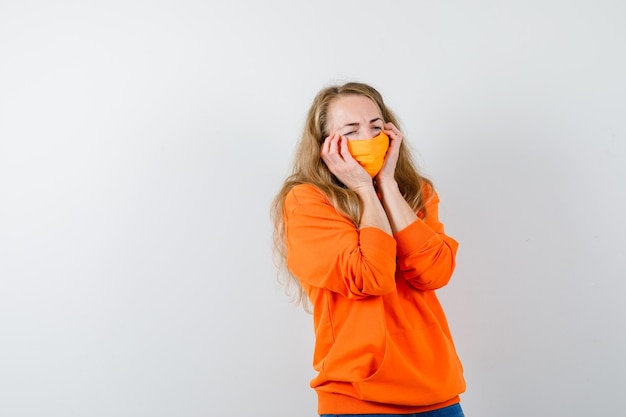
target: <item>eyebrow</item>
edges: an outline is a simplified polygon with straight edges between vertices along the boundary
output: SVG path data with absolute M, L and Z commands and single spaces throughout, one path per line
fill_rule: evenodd
M 347 127 L 350 126 L 357 126 L 361 123 L 357 122 L 352 122 L 354 123 L 349 123 L 342 126 L 341 128 Z M 373 123 L 377 121 L 382 121 L 382 118 L 378 117 L 377 118 L 371 119 L 369 123 Z

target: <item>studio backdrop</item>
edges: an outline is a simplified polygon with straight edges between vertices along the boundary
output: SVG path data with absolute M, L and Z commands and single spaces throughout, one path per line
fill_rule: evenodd
M 620 415 L 625 390 L 626 248 L 626 5 L 620 1 L 198 1 L 0 1 L 0 415 L 5 417 L 316 416 L 316 397 L 312 388 L 313 317 L 291 303 L 277 279 L 273 257 L 269 204 L 289 171 L 306 113 L 317 90 L 332 84 L 361 80 L 377 88 L 400 119 L 401 128 L 423 174 L 432 179 L 441 197 L 440 216 L 448 234 L 460 242 L 455 275 L 439 295 L 447 313 L 469 387 L 461 399 L 467 417 L 495 417 Z

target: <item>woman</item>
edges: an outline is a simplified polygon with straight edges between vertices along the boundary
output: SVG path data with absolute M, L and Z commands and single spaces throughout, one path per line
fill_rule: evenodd
M 310 383 L 318 395 L 319 415 L 370 415 L 463 416 L 458 398 L 465 388 L 462 366 L 457 356 L 446 319 L 434 292 L 448 283 L 454 269 L 457 242 L 444 234 L 443 224 L 438 221 L 438 197 L 431 182 L 417 172 L 394 115 L 387 107 L 378 91 L 362 82 L 324 88 L 317 95 L 309 111 L 293 169 L 274 201 L 272 208 L 277 252 L 288 272 L 289 282 L 297 287 L 300 300 L 312 304 L 315 332 L 314 367 L 318 374 Z

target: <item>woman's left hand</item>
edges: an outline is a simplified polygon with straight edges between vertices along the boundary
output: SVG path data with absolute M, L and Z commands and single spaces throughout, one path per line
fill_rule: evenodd
M 384 131 L 388 136 L 390 140 L 389 148 L 387 152 L 383 166 L 380 171 L 376 176 L 377 182 L 388 181 L 396 181 L 394 176 L 399 154 L 400 146 L 402 142 L 403 135 L 396 126 L 391 123 L 386 123 L 384 126 Z

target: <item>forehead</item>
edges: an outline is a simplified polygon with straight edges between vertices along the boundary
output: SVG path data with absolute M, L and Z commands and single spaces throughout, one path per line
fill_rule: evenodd
M 328 126 L 331 131 L 345 124 L 352 123 L 367 123 L 371 120 L 378 117 L 382 117 L 381 113 L 377 105 L 372 100 L 367 97 L 358 95 L 347 95 L 338 97 L 330 103 L 328 110 Z

